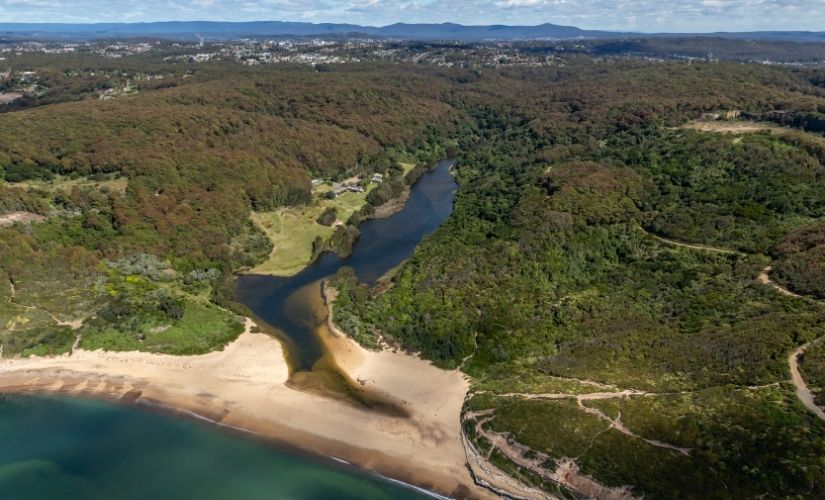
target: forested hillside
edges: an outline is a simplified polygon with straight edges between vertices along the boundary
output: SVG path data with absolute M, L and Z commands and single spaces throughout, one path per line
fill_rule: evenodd
M 309 202 L 311 176 L 338 177 L 382 168 L 390 152 L 427 150 L 427 145 L 454 132 L 463 117 L 449 105 L 434 98 L 440 89 L 431 85 L 432 94 L 410 92 L 429 81 L 426 75 L 397 68 L 368 71 L 357 68 L 332 73 L 303 68 L 252 70 L 233 65 L 203 70 L 175 86 L 107 100 L 86 99 L 0 114 L 0 208 L 3 212 L 26 211 L 49 217 L 43 224 L 0 228 L 0 266 L 5 284 L 0 289 L 4 353 L 57 352 L 68 351 L 77 333 L 70 326 L 95 315 L 96 320 L 81 327 L 82 346 L 186 352 L 210 350 L 233 337 L 228 333 L 211 342 L 188 338 L 205 319 L 197 312 L 215 302 L 230 307 L 227 289 L 230 272 L 259 262 L 268 255 L 272 245 L 249 220 L 250 211 Z M 183 340 L 167 340 L 169 326 L 190 320 Z M 124 259 L 138 259 L 138 270 L 122 271 Z M 124 179 L 125 189 L 114 190 L 106 183 L 111 179 Z M 167 314 L 169 300 L 177 304 L 183 317 Z
M 798 402 L 789 380 L 788 355 L 795 347 L 825 335 L 825 306 L 814 300 L 790 297 L 756 280 L 776 255 L 780 257 L 775 274 L 801 293 L 809 293 L 818 276 L 800 272 L 805 262 L 817 262 L 815 225 L 825 214 L 825 159 L 819 138 L 790 133 L 721 134 L 681 129 L 677 125 L 708 110 L 822 106 L 801 74 L 774 72 L 746 66 L 632 66 L 591 73 L 586 65 L 568 72 L 523 74 L 508 84 L 517 91 L 498 94 L 493 81 L 513 75 L 481 76 L 471 97 L 463 103 L 476 124 L 475 135 L 466 140 L 457 174 L 461 186 L 453 216 L 420 249 L 387 290 L 365 294 L 343 273 L 338 281 L 343 293 L 335 303 L 351 332 L 376 332 L 419 351 L 445 367 L 459 367 L 474 377 L 473 397 L 467 402 L 465 428 L 481 455 L 527 482 L 561 493 L 577 490 L 559 485 L 555 470 L 573 459 L 583 473 L 610 487 L 630 486 L 631 494 L 655 498 L 739 498 L 757 496 L 823 495 L 825 425 Z M 814 350 L 802 365 L 808 377 L 821 387 L 821 354 Z
M 191 67 L 135 58 L 147 73 L 165 72 L 171 84 L 141 87 L 136 93 L 102 101 L 68 89 L 0 117 L 0 216 L 23 210 L 46 218 L 39 222 L 0 226 L 0 339 L 3 356 L 67 352 L 77 340 L 81 347 L 187 353 L 206 352 L 230 341 L 241 329 L 226 287 L 232 272 L 259 263 L 271 252 L 271 242 L 250 220 L 250 212 L 309 202 L 311 178 L 378 172 L 399 155 L 424 157 L 449 140 L 456 145 L 458 190 L 454 213 L 397 273 L 389 286 L 367 289 L 344 271 L 338 278 L 335 319 L 351 336 L 372 345 L 379 334 L 448 368 L 461 368 L 474 380 L 463 426 L 475 449 L 494 465 L 528 483 L 565 495 L 578 492 L 553 474 L 564 463 L 605 485 L 650 498 L 716 498 L 825 496 L 825 424 L 798 402 L 789 378 L 788 355 L 812 341 L 801 368 L 816 392 L 825 386 L 825 363 L 818 339 L 825 334 L 822 222 L 825 215 L 825 151 L 821 135 L 792 129 L 726 134 L 682 127 L 705 114 L 737 109 L 753 117 L 778 112 L 812 116 L 825 112 L 822 71 L 757 65 L 668 63 L 563 55 L 550 66 L 472 70 L 406 65 L 345 65 L 319 68 L 283 66 L 249 67 L 227 62 Z M 43 65 L 79 64 L 76 60 L 55 58 Z

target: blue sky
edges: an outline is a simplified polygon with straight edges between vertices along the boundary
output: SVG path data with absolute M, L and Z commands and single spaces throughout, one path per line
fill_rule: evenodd
M 596 29 L 652 31 L 778 30 L 825 30 L 825 0 L 75 0 L 0 0 L 0 22 L 121 22 L 184 20 L 221 20 L 226 21 L 271 20 L 321 22 L 347 22 L 365 25 L 383 25 L 398 22 L 456 22 L 464 24 L 538 24 L 546 22 Z

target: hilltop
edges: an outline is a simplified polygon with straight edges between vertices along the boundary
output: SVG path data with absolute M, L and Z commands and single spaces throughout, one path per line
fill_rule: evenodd
M 825 32 L 787 31 L 724 32 L 706 33 L 638 33 L 580 29 L 576 27 L 547 23 L 531 26 L 485 25 L 470 26 L 453 23 L 420 23 L 416 24 L 398 23 L 380 27 L 340 23 L 319 23 L 272 21 L 230 22 L 198 21 L 170 21 L 166 22 L 127 23 L 0 23 L 0 36 L 19 37 L 47 40 L 62 39 L 85 40 L 132 37 L 158 37 L 172 39 L 191 39 L 199 36 L 215 39 L 234 39 L 250 37 L 307 36 L 362 36 L 387 38 L 429 40 L 478 41 L 598 39 L 612 39 L 634 37 L 691 37 L 700 36 L 752 40 L 825 41 Z

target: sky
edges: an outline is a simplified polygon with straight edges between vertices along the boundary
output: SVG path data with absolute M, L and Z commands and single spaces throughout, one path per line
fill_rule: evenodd
M 653 32 L 657 31 L 686 32 L 772 30 L 825 30 L 825 0 L 74 0 L 0 0 L 0 22 L 67 22 L 72 23 L 189 20 L 237 21 L 268 20 L 349 23 L 378 26 L 399 22 L 416 23 L 437 23 L 533 25 L 544 23 L 571 25 L 589 29 Z

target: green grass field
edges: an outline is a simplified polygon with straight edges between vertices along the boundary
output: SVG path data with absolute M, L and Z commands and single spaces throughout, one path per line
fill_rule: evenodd
M 128 179 L 124 177 L 119 177 L 103 180 L 93 180 L 83 177 L 72 178 L 65 176 L 58 175 L 50 180 L 28 180 L 12 184 L 15 186 L 37 189 L 49 192 L 52 192 L 60 190 L 69 191 L 76 187 L 96 190 L 100 190 L 105 187 L 111 191 L 124 192 L 128 183 Z
M 289 207 L 269 212 L 252 212 L 252 221 L 263 229 L 273 244 L 273 250 L 268 259 L 251 270 L 252 273 L 280 276 L 290 276 L 296 274 L 309 264 L 312 257 L 312 243 L 319 236 L 327 240 L 334 232 L 335 228 L 318 224 L 316 220 L 328 207 L 336 208 L 338 221 L 346 222 L 352 214 L 366 205 L 367 194 L 378 186 L 371 182 L 364 193 L 347 192 L 330 201 L 323 196 L 333 188 L 325 183 L 315 187 L 313 191 L 313 203 L 307 206 Z M 415 163 L 400 162 L 404 176 L 415 167 Z
M 318 186 L 314 192 L 314 202 L 309 206 L 289 207 L 271 212 L 254 212 L 251 219 L 264 230 L 274 245 L 273 251 L 267 260 L 250 271 L 254 273 L 281 276 L 290 276 L 296 274 L 309 264 L 312 257 L 312 244 L 316 237 L 329 238 L 336 228 L 320 225 L 315 220 L 329 207 L 334 207 L 337 211 L 338 220 L 346 222 L 352 214 L 365 205 L 367 193 L 377 186 L 370 183 L 366 192 L 360 193 L 347 192 L 331 200 L 323 198 L 323 194 L 332 188 L 327 185 Z

